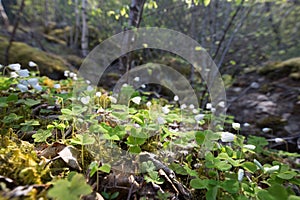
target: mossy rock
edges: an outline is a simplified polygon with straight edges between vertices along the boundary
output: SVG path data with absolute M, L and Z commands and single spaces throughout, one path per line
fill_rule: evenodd
M 76 68 L 77 69 L 79 69 L 84 59 L 75 55 L 72 55 L 70 54 L 65 56 L 66 61 Z
M 61 79 L 65 77 L 63 75 L 65 70 L 69 70 L 70 65 L 66 61 L 59 57 L 49 53 L 44 52 L 36 48 L 34 48 L 24 43 L 20 42 L 13 42 L 12 46 L 9 53 L 9 63 L 20 63 L 24 69 L 28 66 L 28 62 L 31 61 L 36 62 L 39 68 L 41 75 L 45 75 L 53 79 Z M 5 63 L 5 51 L 8 44 L 7 38 L 0 36 L 0 63 L 3 64 Z
M 270 63 L 258 70 L 258 73 L 262 75 L 268 75 L 266 76 L 272 79 L 276 79 L 286 77 L 290 77 L 294 79 L 299 80 L 300 66 L 300 57 L 296 57 L 282 62 L 278 62 Z
M 272 127 L 273 131 L 275 131 L 282 130 L 287 123 L 287 122 L 280 117 L 278 116 L 268 116 L 257 122 L 257 127 L 262 128 L 268 127 Z

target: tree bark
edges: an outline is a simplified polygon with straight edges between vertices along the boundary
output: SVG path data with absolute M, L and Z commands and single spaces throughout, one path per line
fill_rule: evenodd
M 14 25 L 13 30 L 10 37 L 9 43 L 5 51 L 5 65 L 8 65 L 9 63 L 9 51 L 12 45 L 12 43 L 14 39 L 14 37 L 18 28 L 20 17 L 22 14 L 23 10 L 25 6 L 25 0 L 22 0 L 21 4 L 18 11 L 18 15 L 16 17 Z
M 0 0 L 0 15 L 3 20 L 4 25 L 6 29 L 7 31 L 9 27 L 9 24 L 10 26 L 9 20 L 3 6 L 2 1 L 3 0 Z
M 88 23 L 87 10 L 86 12 L 87 6 L 87 0 L 82 0 L 82 29 L 81 42 L 81 46 L 82 56 L 87 56 L 89 52 L 88 47 Z

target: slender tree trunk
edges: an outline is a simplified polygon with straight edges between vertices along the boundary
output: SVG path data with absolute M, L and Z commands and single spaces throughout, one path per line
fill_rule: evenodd
M 138 28 L 140 24 L 142 17 L 144 5 L 146 1 L 147 0 L 132 0 L 131 2 L 130 9 L 128 25 L 129 26 L 124 29 L 127 30 L 134 28 Z M 131 67 L 132 63 L 131 55 L 129 52 L 127 55 L 119 59 L 120 68 L 124 70 L 124 66 L 126 66 L 126 72 L 128 72 Z M 122 47 L 122 52 L 126 53 L 128 49 L 130 46 L 131 41 L 135 40 L 133 39 L 134 35 L 131 35 L 125 32 Z
M 20 18 L 22 14 L 23 10 L 25 6 L 25 0 L 22 0 L 21 4 L 18 11 L 18 14 L 15 19 L 13 30 L 10 37 L 9 43 L 5 51 L 5 65 L 8 65 L 9 63 L 9 51 L 12 45 L 12 43 L 18 27 Z
M 48 27 L 49 23 L 49 4 L 48 0 L 45 0 L 44 7 L 44 21 L 45 19 L 44 23 L 45 27 Z
M 7 31 L 8 29 L 10 24 L 6 13 L 3 6 L 2 1 L 3 0 L 0 0 L 0 15 L 4 23 L 4 25 L 6 29 Z
M 87 6 L 87 0 L 82 0 L 82 27 L 81 44 L 82 56 L 87 56 L 89 51 L 88 48 L 88 25 L 87 10 L 86 12 Z
M 80 29 L 79 25 L 80 27 L 80 14 L 78 6 L 78 0 L 75 0 L 75 28 L 74 26 L 75 32 L 73 42 L 73 47 L 77 48 L 78 44 L 78 41 Z

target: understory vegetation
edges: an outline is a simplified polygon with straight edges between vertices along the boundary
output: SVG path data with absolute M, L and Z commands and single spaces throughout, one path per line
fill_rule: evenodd
M 299 164 L 295 162 L 299 154 L 276 150 L 268 148 L 268 142 L 264 137 L 252 136 L 246 137 L 240 134 L 241 127 L 239 123 L 235 123 L 233 117 L 227 116 L 224 124 L 211 129 L 211 122 L 219 120 L 213 115 L 213 109 L 208 102 L 206 109 L 198 109 L 191 105 L 180 105 L 178 97 L 174 96 L 171 100 L 160 98 L 150 98 L 148 92 L 135 91 L 129 84 L 123 87 L 121 93 L 130 97 L 127 105 L 118 104 L 118 99 L 104 89 L 95 87 L 72 72 L 65 71 L 66 79 L 57 81 L 39 75 L 38 66 L 33 62 L 29 62 L 29 69 L 22 69 L 19 63 L 1 67 L 0 85 L 1 133 L 0 163 L 1 199 L 81 199 L 129 199 L 133 198 L 146 199 L 270 199 L 285 199 L 294 200 L 299 199 Z M 82 85 L 81 90 L 75 94 L 72 90 L 75 84 Z M 134 81 L 140 81 L 137 76 Z M 282 142 L 279 137 L 276 142 Z

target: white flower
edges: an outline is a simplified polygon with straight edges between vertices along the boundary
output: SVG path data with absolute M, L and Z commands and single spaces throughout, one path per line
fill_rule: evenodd
M 164 114 L 168 114 L 170 111 L 170 110 L 167 106 L 163 106 L 165 107 L 162 107 L 162 111 Z
M 192 104 L 190 104 L 189 107 L 190 109 L 194 109 L 196 107 Z
M 257 147 L 255 145 L 247 144 L 249 145 L 244 145 L 243 147 L 250 150 L 253 150 Z
M 174 101 L 178 101 L 179 99 L 179 98 L 176 94 L 174 97 Z
M 212 109 L 212 104 L 211 103 L 207 103 L 206 105 L 206 109 L 208 109 L 208 110 Z
M 216 109 L 212 107 L 211 110 L 212 114 L 213 113 L 217 110 Z
M 145 86 L 147 85 L 143 84 L 142 83 L 141 88 L 145 89 L 147 87 Z
M 90 92 L 91 90 L 92 92 L 94 88 L 92 88 L 94 87 L 89 85 L 86 90 Z
M 102 95 L 101 92 L 96 92 L 95 96 L 98 97 L 100 97 Z
M 192 111 L 195 115 L 196 113 L 197 115 L 198 111 L 197 109 L 193 109 Z
M 262 170 L 264 170 L 264 168 L 258 160 L 254 159 L 253 161 L 257 166 L 259 168 Z
M 54 84 L 53 88 L 58 89 L 62 88 L 61 87 L 61 85 L 59 84 Z
M 10 77 L 13 78 L 17 78 L 19 75 L 15 72 L 10 72 Z
M 281 138 L 276 138 L 273 140 L 277 143 L 281 143 L 285 142 L 285 140 Z
M 251 125 L 248 123 L 244 123 L 243 126 L 245 127 L 249 127 Z
M 0 68 L 1 70 L 4 66 L 0 64 Z
M 199 114 L 195 116 L 194 119 L 198 122 L 204 119 L 205 115 L 203 114 Z
M 264 128 L 261 130 L 265 133 L 269 132 L 273 129 L 269 128 Z
M 71 72 L 69 73 L 69 77 L 73 78 L 75 75 L 75 73 Z
M 89 103 L 90 99 L 90 96 L 85 96 L 87 97 L 81 97 L 80 100 L 84 105 L 85 103 L 85 105 Z
M 140 77 L 136 77 L 135 76 L 134 81 L 139 82 L 140 81 Z
M 157 119 L 158 124 L 161 125 L 165 123 L 165 121 L 163 117 L 159 116 Z
M 152 104 L 149 100 L 146 104 L 146 105 L 148 108 L 151 107 Z
M 32 86 L 39 84 L 38 83 L 38 79 L 36 78 L 31 78 L 26 81 Z
M 182 110 L 187 108 L 187 105 L 186 104 L 182 104 L 180 107 Z
M 37 65 L 35 62 L 31 61 L 30 60 L 28 64 L 30 68 L 31 67 L 36 67 Z
M 129 84 L 125 83 L 121 86 L 123 87 L 127 87 L 128 85 Z
M 8 65 L 8 68 L 15 71 L 19 71 L 21 69 L 21 65 L 18 63 L 14 63 L 16 64 L 12 64 Z
M 87 80 L 86 81 L 86 82 L 88 85 L 91 84 L 91 81 Z
M 74 76 L 73 79 L 74 81 L 78 80 L 77 76 Z
M 65 72 L 64 70 L 64 76 L 67 77 L 69 76 L 70 71 L 66 70 Z
M 268 173 L 272 173 L 279 170 L 280 166 L 279 168 L 279 165 L 274 165 L 276 166 L 273 166 L 269 168 L 270 167 L 266 167 L 265 166 L 264 171 Z
M 111 103 L 116 104 L 117 103 L 117 99 L 115 97 L 111 96 L 109 96 L 109 98 L 111 102 Z
M 141 99 L 142 98 L 138 96 L 133 98 L 132 97 L 131 101 L 138 105 L 140 105 Z
M 233 129 L 238 130 L 240 129 L 240 123 L 232 123 L 232 125 Z
M 22 70 L 15 71 L 17 72 L 19 76 L 24 77 L 28 77 L 29 75 L 29 71 L 26 69 Z
M 224 142 L 230 142 L 234 141 L 235 135 L 229 132 L 221 132 L 221 141 Z
M 238 181 L 241 182 L 244 176 L 244 170 L 243 169 L 239 169 L 238 172 Z
M 222 101 L 218 103 L 218 107 L 219 106 L 223 108 L 225 108 L 225 103 L 226 102 Z
M 42 89 L 42 87 L 38 84 L 36 85 L 32 85 L 33 88 L 39 91 L 43 90 Z
M 17 88 L 19 88 L 21 92 L 27 92 L 28 91 L 28 87 L 25 85 L 21 84 L 17 84 Z

